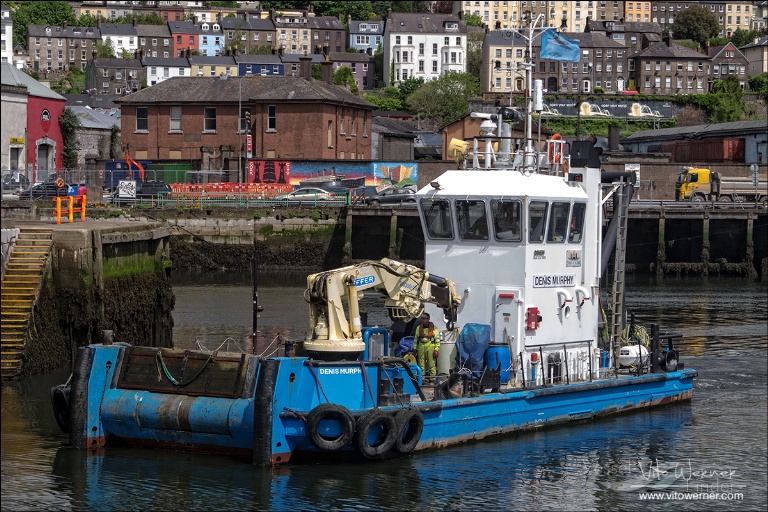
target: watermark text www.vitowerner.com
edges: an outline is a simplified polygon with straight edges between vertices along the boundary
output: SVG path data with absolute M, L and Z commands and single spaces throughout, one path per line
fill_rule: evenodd
M 680 492 L 675 491 L 671 492 L 654 492 L 648 493 L 644 492 L 638 493 L 640 500 L 644 501 L 669 500 L 691 500 L 695 501 L 702 500 L 706 500 L 739 501 L 744 499 L 743 493 L 734 493 L 730 492 L 726 493 L 714 492 Z
M 628 462 L 626 467 L 629 478 L 617 486 L 617 490 L 637 492 L 640 499 L 644 501 L 661 500 L 694 500 L 739 501 L 744 499 L 743 489 L 747 486 L 740 484 L 737 470 L 727 467 L 709 467 L 699 466 L 690 460 L 682 462 L 664 462 L 658 459 L 645 462 L 641 460 L 634 464 Z

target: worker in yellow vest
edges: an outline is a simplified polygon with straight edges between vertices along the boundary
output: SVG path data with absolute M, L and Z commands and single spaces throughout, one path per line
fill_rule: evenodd
M 430 320 L 430 315 L 424 311 L 420 318 L 420 324 L 418 325 L 414 334 L 415 342 L 415 347 L 417 354 L 417 363 L 425 376 L 431 376 L 436 375 L 436 362 L 440 345 L 438 331 Z

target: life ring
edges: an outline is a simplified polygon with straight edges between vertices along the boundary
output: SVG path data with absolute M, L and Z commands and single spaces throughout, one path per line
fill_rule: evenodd
M 376 409 L 370 411 L 358 419 L 356 433 L 355 442 L 356 446 L 362 455 L 369 459 L 379 458 L 390 450 L 393 446 L 395 442 L 396 427 L 394 417 L 389 413 Z M 376 438 L 372 443 L 369 438 L 372 435 Z
M 319 448 L 324 450 L 333 451 L 338 450 L 350 444 L 354 435 L 354 418 L 347 408 L 339 405 L 326 403 L 319 405 L 310 411 L 307 417 L 306 426 L 310 440 Z M 341 425 L 341 431 L 338 435 L 331 437 L 325 436 L 320 430 L 320 423 L 325 420 L 332 421 L 338 421 Z
M 399 454 L 404 455 L 409 453 L 414 450 L 422 434 L 424 425 L 424 419 L 422 414 L 418 409 L 412 408 L 404 408 L 397 413 L 394 418 L 396 431 L 394 449 Z
M 66 182 L 62 179 L 64 178 L 57 178 L 55 183 L 58 188 L 60 188 L 64 187 L 65 183 Z
M 65 433 L 69 433 L 70 429 L 70 386 L 59 385 L 51 388 L 51 400 L 55 419 L 61 430 Z
M 562 140 L 561 134 L 556 133 L 552 135 L 552 136 L 548 145 L 548 154 L 549 162 L 556 164 L 560 162 L 561 156 L 561 150 L 556 149 L 556 145 L 555 141 Z

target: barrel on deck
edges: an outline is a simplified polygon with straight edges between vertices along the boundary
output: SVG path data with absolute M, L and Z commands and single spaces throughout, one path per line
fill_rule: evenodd
M 504 344 L 505 345 L 489 345 L 485 355 L 485 362 L 487 367 L 494 369 L 500 366 L 500 382 L 505 385 L 509 380 L 510 376 L 511 360 L 510 349 L 508 345 Z

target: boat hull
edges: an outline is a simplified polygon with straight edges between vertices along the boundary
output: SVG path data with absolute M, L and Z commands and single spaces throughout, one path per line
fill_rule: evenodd
M 360 456 L 360 425 L 371 411 L 394 416 L 403 409 L 414 409 L 423 420 L 423 429 L 407 452 L 444 447 L 491 436 L 595 419 L 603 416 L 691 400 L 695 369 L 530 388 L 503 388 L 455 398 L 424 397 L 419 375 L 407 380 L 408 367 L 371 362 L 347 362 L 321 363 L 300 357 L 265 359 L 243 355 L 239 367 L 217 361 L 199 372 L 188 366 L 187 375 L 197 373 L 196 381 L 171 385 L 159 366 L 152 368 L 151 353 L 160 361 L 171 361 L 174 355 L 192 360 L 188 352 L 113 346 L 90 346 L 79 350 L 70 397 L 70 441 L 75 448 L 96 449 L 113 443 L 235 455 L 251 459 L 255 465 L 267 466 L 299 461 L 306 457 L 327 461 Z M 335 447 L 318 445 L 310 430 L 324 423 L 312 423 L 311 412 L 323 404 L 330 404 L 350 414 L 355 429 Z M 396 450 L 388 448 L 374 457 L 362 451 L 365 458 L 385 458 L 397 455 Z M 386 385 L 406 375 L 399 395 Z M 330 417 L 325 428 L 331 438 L 339 435 L 337 427 Z M 231 380 L 238 367 L 243 378 Z M 216 381 L 224 382 L 226 389 L 216 387 Z M 239 382 L 230 390 L 230 382 Z

